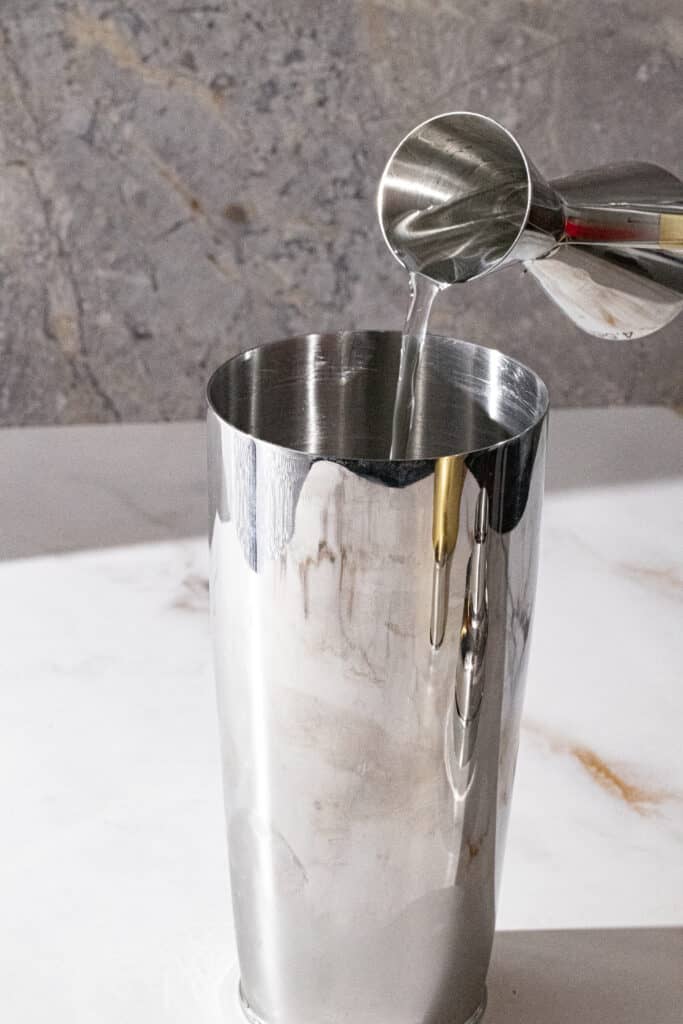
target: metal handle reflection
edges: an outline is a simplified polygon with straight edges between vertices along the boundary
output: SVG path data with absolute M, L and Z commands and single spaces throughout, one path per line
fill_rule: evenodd
M 488 527 L 488 494 L 483 488 L 479 494 L 475 514 L 474 540 L 466 574 L 466 589 L 459 645 L 459 656 L 456 670 L 454 722 L 454 744 L 456 761 L 459 767 L 464 767 L 471 759 L 476 740 L 479 714 L 483 695 L 484 665 L 488 634 L 487 553 Z
M 487 552 L 489 504 L 487 491 L 481 488 L 475 508 L 472 549 L 466 571 L 465 594 L 459 637 L 455 681 L 453 728 L 455 762 L 460 769 L 471 761 L 477 733 L 477 721 L 483 693 L 483 670 L 488 631 Z M 440 458 L 435 465 L 432 539 L 434 552 L 430 625 L 430 641 L 433 652 L 439 651 L 444 643 L 447 630 L 451 564 L 459 533 L 465 466 L 461 456 Z

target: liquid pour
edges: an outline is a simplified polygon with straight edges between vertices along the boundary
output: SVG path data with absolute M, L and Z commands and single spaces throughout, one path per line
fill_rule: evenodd
M 420 266 L 423 272 L 409 272 L 410 301 L 402 338 L 398 379 L 393 410 L 390 460 L 402 460 L 414 457 L 412 441 L 415 406 L 415 380 L 427 331 L 429 317 L 434 300 L 440 290 L 456 283 L 463 283 L 488 271 L 514 240 L 526 211 L 527 181 L 503 180 L 490 187 L 461 196 L 422 211 L 410 211 L 401 227 L 403 247 L 413 242 L 412 258 L 414 266 Z M 438 239 L 438 246 L 431 254 L 422 244 L 431 231 Z M 427 274 L 438 276 L 438 281 Z
M 410 457 L 411 439 L 415 408 L 415 383 L 417 371 L 427 331 L 430 313 L 435 299 L 442 286 L 420 273 L 410 272 L 409 277 L 410 300 L 402 338 L 398 378 L 394 402 L 390 454 L 390 460 L 402 460 Z

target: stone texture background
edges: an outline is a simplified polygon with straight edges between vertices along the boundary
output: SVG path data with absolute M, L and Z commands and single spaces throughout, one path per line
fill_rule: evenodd
M 680 0 L 567 0 L 327 0 L 130 0 L 3 0 L 0 9 L 0 423 L 12 424 L 191 418 L 203 414 L 203 387 L 210 370 L 231 353 L 256 342 L 305 330 L 401 325 L 406 299 L 404 276 L 385 249 L 374 221 L 374 188 L 385 159 L 402 134 L 420 120 L 451 107 L 488 112 L 514 130 L 549 177 L 606 161 L 641 157 L 681 171 L 683 16 Z M 499 347 L 520 357 L 545 375 L 556 404 L 681 403 L 683 374 L 680 323 L 645 341 L 617 344 L 584 337 L 516 270 L 443 294 L 433 319 L 437 329 Z

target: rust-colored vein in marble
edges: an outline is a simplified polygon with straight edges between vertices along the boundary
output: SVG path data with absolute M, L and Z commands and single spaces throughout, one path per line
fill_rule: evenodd
M 576 743 L 536 723 L 526 721 L 522 724 L 525 731 L 543 738 L 554 752 L 567 754 L 577 761 L 590 776 L 593 781 L 612 796 L 622 801 L 640 815 L 647 815 L 652 809 L 666 800 L 681 799 L 681 794 L 672 791 L 646 788 L 636 784 L 625 777 L 623 771 L 618 771 L 589 747 Z
M 173 608 L 180 610 L 194 612 L 205 612 L 208 605 L 209 583 L 207 578 L 194 574 L 189 574 L 183 579 L 181 592 L 173 603 Z
M 655 568 L 644 565 L 621 562 L 619 566 L 620 571 L 627 576 L 645 583 L 652 583 L 669 589 L 679 594 L 683 594 L 683 580 L 678 572 L 673 568 Z
M 595 782 L 608 792 L 625 802 L 639 813 L 645 813 L 648 806 L 660 804 L 666 794 L 659 792 L 649 791 L 630 782 L 625 779 L 591 749 L 581 746 L 569 746 L 569 752 L 583 767 L 588 772 Z

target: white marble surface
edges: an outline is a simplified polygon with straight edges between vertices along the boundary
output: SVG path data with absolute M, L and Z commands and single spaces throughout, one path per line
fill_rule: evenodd
M 20 1024 L 213 1022 L 231 1020 L 235 957 L 230 918 L 213 691 L 207 631 L 206 550 L 204 539 L 187 539 L 0 562 L 0 598 L 3 628 L 0 654 L 0 793 L 4 822 L 0 884 L 0 986 L 4 1019 Z M 683 482 L 669 475 L 647 480 L 634 464 L 634 480 L 600 488 L 557 487 L 547 496 L 534 641 L 499 920 L 501 929 L 624 928 L 683 924 L 683 795 L 681 649 L 681 518 Z M 506 1005 L 502 986 L 522 963 L 509 940 L 500 974 L 494 966 L 492 1007 Z

